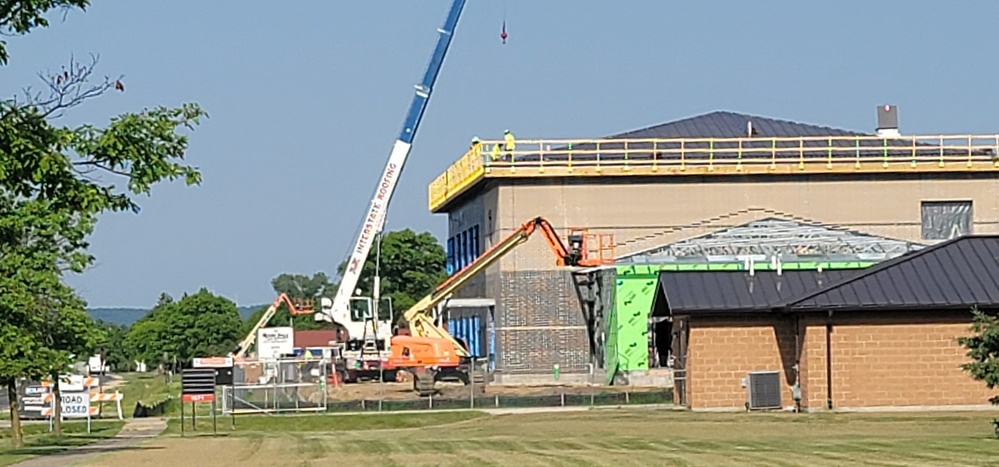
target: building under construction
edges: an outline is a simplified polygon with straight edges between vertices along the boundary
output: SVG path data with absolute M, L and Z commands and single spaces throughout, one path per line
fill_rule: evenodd
M 572 140 L 517 140 L 515 149 L 492 161 L 486 151 L 465 154 L 429 185 L 429 210 L 448 214 L 448 265 L 460 268 L 532 217 L 543 216 L 558 229 L 584 228 L 596 238 L 613 238 L 614 265 L 581 271 L 557 267 L 544 242 L 535 238 L 488 269 L 458 293 L 458 297 L 493 299 L 495 306 L 451 310 L 451 322 L 460 334 L 477 336 L 476 356 L 488 358 L 499 382 L 548 379 L 557 365 L 563 379 L 587 379 L 592 367 L 598 379 L 628 381 L 647 375 L 651 368 L 668 365 L 672 346 L 665 325 L 650 316 L 660 270 L 816 270 L 861 269 L 961 235 L 999 232 L 999 135 L 909 135 L 899 131 L 894 107 L 878 107 L 876 131 L 858 132 L 729 112 L 715 112 L 598 139 Z M 502 142 L 483 141 L 486 150 Z

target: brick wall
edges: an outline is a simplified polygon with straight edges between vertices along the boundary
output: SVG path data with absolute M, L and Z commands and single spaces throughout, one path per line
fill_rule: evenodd
M 570 273 L 563 271 L 499 272 L 499 293 L 496 312 L 497 368 L 507 373 L 550 373 L 554 364 L 559 364 L 562 372 L 587 371 L 590 360 L 586 327 Z
M 893 316 L 860 314 L 834 316 L 830 341 L 831 347 L 833 408 L 859 407 L 973 405 L 984 404 L 996 392 L 987 390 L 983 383 L 974 380 L 959 367 L 967 361 L 966 352 L 958 343 L 957 338 L 969 334 L 970 314 L 966 312 L 928 312 L 924 313 L 908 313 Z M 825 326 L 810 322 L 808 343 L 818 348 L 808 353 L 809 387 L 809 405 L 824 408 L 826 396 Z
M 956 339 L 967 334 L 971 316 L 965 312 L 926 312 L 922 313 L 875 314 L 841 313 L 833 317 L 830 337 L 833 408 L 897 406 L 983 405 L 994 393 L 959 368 L 966 361 L 965 352 Z M 688 353 L 689 400 L 692 408 L 725 408 L 744 407 L 746 390 L 741 387 L 741 380 L 748 371 L 773 370 L 785 372 L 783 404 L 791 405 L 790 388 L 794 380 L 794 322 L 786 318 L 767 317 L 738 320 L 708 319 L 691 319 Z M 801 364 L 802 406 L 810 410 L 824 410 L 827 406 L 827 355 L 825 318 L 805 317 L 800 322 L 802 349 Z
M 687 378 L 688 400 L 691 408 L 745 408 L 747 390 L 742 385 L 742 381 L 750 371 L 779 371 L 784 373 L 784 390 L 781 401 L 785 405 L 791 405 L 790 388 L 794 381 L 793 371 L 795 342 L 792 321 L 763 318 L 711 319 L 691 319 L 688 343 Z

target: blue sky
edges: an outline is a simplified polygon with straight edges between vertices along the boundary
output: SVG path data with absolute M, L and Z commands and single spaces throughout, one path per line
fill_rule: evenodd
M 280 273 L 332 272 L 347 252 L 425 66 L 450 0 L 321 1 L 293 2 L 172 0 L 167 2 L 96 1 L 89 11 L 54 19 L 51 28 L 9 40 L 12 63 L 0 72 L 0 89 L 6 96 L 36 82 L 36 71 L 57 68 L 71 57 L 99 53 L 101 74 L 125 74 L 126 92 L 91 101 L 65 118 L 66 123 L 103 122 L 116 113 L 195 101 L 212 115 L 190 138 L 189 161 L 203 170 L 203 186 L 162 185 L 140 200 L 142 213 L 104 215 L 91 242 L 96 267 L 70 281 L 93 306 L 151 306 L 162 291 L 178 296 L 204 286 L 246 305 L 272 301 L 270 279 Z M 717 110 L 728 110 L 865 131 L 874 129 L 877 104 L 898 104 L 901 130 L 907 133 L 994 133 L 997 129 L 996 57 L 999 48 L 994 31 L 999 2 L 835 1 L 715 1 L 469 0 L 390 210 L 388 229 L 411 228 L 444 236 L 445 218 L 427 212 L 426 185 L 464 151 L 471 136 L 498 137 L 507 126 L 520 138 L 596 137 Z M 505 15 L 510 36 L 505 47 L 498 38 Z

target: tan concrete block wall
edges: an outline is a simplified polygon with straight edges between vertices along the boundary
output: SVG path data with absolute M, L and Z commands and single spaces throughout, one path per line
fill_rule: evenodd
M 960 365 L 967 361 L 966 352 L 957 342 L 958 337 L 967 335 L 970 319 L 967 314 L 959 312 L 926 312 L 894 315 L 855 314 L 834 316 L 831 337 L 833 409 L 848 408 L 904 406 L 980 405 L 996 394 L 961 370 Z M 692 320 L 688 352 L 689 398 L 692 408 L 731 408 L 744 406 L 746 393 L 740 382 L 749 371 L 768 370 L 785 372 L 784 405 L 791 405 L 790 390 L 793 381 L 794 337 L 792 324 L 783 322 L 775 327 L 762 318 L 747 322 L 715 320 Z M 812 410 L 825 410 L 827 406 L 826 331 L 824 318 L 806 318 L 800 322 L 802 348 L 801 355 L 802 407 Z
M 985 404 L 996 391 L 988 391 L 983 383 L 974 380 L 959 367 L 967 361 L 966 350 L 957 343 L 958 337 L 968 335 L 968 322 L 932 322 L 933 315 L 925 314 L 912 318 L 918 322 L 902 324 L 892 323 L 882 318 L 874 319 L 854 318 L 834 326 L 831 337 L 832 351 L 833 407 L 969 405 Z
M 638 182 L 634 179 L 541 180 L 527 181 L 500 180 L 488 190 L 498 190 L 496 201 L 497 233 L 506 236 L 526 220 L 539 215 L 544 216 L 558 229 L 581 227 L 615 235 L 619 255 L 630 253 L 734 226 L 765 217 L 797 218 L 909 241 L 921 242 L 921 200 L 971 200 L 973 204 L 973 233 L 999 233 L 999 181 L 995 178 L 974 178 L 956 174 L 949 178 L 875 179 L 804 177 L 796 179 L 758 178 L 753 181 L 723 181 L 691 178 Z M 500 269 L 554 269 L 545 243 L 539 241 L 522 247 L 502 260 Z
M 794 333 L 791 321 L 783 321 L 776 325 L 770 320 L 757 318 L 749 320 L 733 320 L 705 319 L 691 320 L 687 356 L 688 398 L 691 408 L 745 408 L 747 390 L 742 385 L 742 381 L 751 371 L 781 371 L 784 375 L 784 391 L 781 399 L 785 406 L 793 404 L 790 389 L 793 382 Z
M 802 385 L 802 406 L 809 409 L 823 409 L 827 407 L 828 390 L 826 375 L 826 328 L 824 324 L 810 320 L 803 320 L 801 326 L 803 330 L 802 343 L 801 377 Z

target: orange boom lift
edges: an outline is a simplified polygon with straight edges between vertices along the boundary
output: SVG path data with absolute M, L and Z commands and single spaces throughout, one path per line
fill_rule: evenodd
M 404 317 L 409 324 L 410 336 L 394 336 L 391 340 L 390 365 L 410 372 L 414 378 L 414 388 L 421 396 L 435 393 L 435 382 L 445 377 L 455 377 L 468 385 L 470 366 L 470 355 L 466 346 L 449 334 L 446 329 L 436 324 L 432 312 L 434 307 L 448 298 L 470 279 L 528 240 L 535 232 L 540 231 L 556 258 L 556 265 L 563 267 L 590 267 L 609 264 L 613 264 L 613 235 L 589 234 L 585 229 L 569 229 L 568 245 L 564 244 L 549 222 L 540 216 L 523 224 L 514 232 L 490 248 L 472 262 L 440 284 L 434 291 L 405 312 Z

